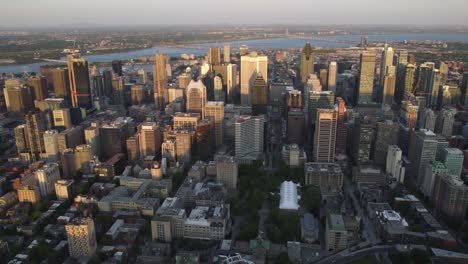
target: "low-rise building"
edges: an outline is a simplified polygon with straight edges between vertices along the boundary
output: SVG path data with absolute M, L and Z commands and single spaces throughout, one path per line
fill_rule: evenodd
M 321 187 L 326 187 L 341 188 L 343 185 L 343 174 L 341 169 L 339 165 L 335 163 L 307 162 L 304 167 L 305 185 L 311 185 Z
M 332 251 L 345 249 L 347 246 L 347 241 L 348 235 L 346 230 L 344 221 L 342 215 L 338 214 L 329 214 L 326 221 L 326 228 L 325 237 L 326 249 Z
M 229 205 L 223 205 L 221 206 L 198 206 L 194 208 L 191 212 L 189 217 L 185 220 L 184 225 L 184 238 L 198 239 L 205 240 L 223 240 L 226 233 L 229 217 Z

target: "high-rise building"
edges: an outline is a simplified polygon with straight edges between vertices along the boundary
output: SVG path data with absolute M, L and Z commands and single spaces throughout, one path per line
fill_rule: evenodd
M 24 152 L 25 151 L 29 149 L 28 135 L 27 134 L 26 126 L 23 124 L 24 125 L 19 125 L 16 127 L 14 129 L 15 142 L 18 153 Z
M 330 62 L 328 69 L 328 91 L 332 91 L 332 92 L 336 93 L 337 74 L 337 63 L 333 61 L 334 62 Z
M 313 158 L 315 162 L 334 162 L 336 141 L 337 114 L 334 110 L 330 109 L 322 109 L 318 108 L 317 111 L 316 123 L 314 135 Z
M 176 152 L 177 161 L 182 162 L 188 164 L 190 164 L 191 160 L 192 142 L 192 135 L 190 132 L 186 131 L 177 131 L 175 132 Z
M 329 91 L 322 91 L 318 92 L 314 91 L 309 94 L 308 103 L 308 107 L 309 119 L 311 122 L 315 122 L 316 118 L 317 109 L 333 109 L 334 107 L 335 95 L 333 92 Z
M 402 158 L 402 152 L 400 148 L 396 145 L 389 145 L 388 147 L 386 159 L 386 173 L 391 175 L 393 177 L 399 182 L 404 184 L 405 169 Z
M 119 153 L 126 153 L 126 141 L 129 135 L 128 123 L 121 120 L 116 120 L 109 123 L 103 125 L 99 127 L 99 135 L 100 140 L 101 156 L 106 159 L 108 159 Z
M 238 164 L 235 159 L 231 156 L 222 155 L 222 156 L 215 156 L 216 166 L 216 180 L 224 184 L 228 189 L 232 190 L 236 190 L 237 186 L 238 178 Z
M 115 60 L 113 61 L 112 62 L 112 69 L 115 74 L 119 76 L 123 76 L 122 63 L 123 62 L 119 60 Z
M 375 62 L 376 58 L 375 54 L 371 53 L 362 53 L 360 56 L 359 82 L 358 89 L 357 100 L 355 100 L 357 104 L 363 104 L 367 103 L 372 102 L 372 98 L 374 86 Z
M 156 156 L 160 149 L 161 143 L 161 136 L 160 129 L 159 125 L 154 122 L 145 122 L 140 124 L 138 129 L 140 136 L 139 134 L 140 143 L 139 141 L 140 149 L 140 153 L 142 157 L 151 156 Z
M 176 145 L 176 140 L 172 139 L 168 139 L 162 143 L 161 150 L 162 154 L 162 158 L 166 158 L 168 161 L 169 162 L 174 162 L 177 160 Z
M 134 105 L 138 105 L 143 103 L 146 101 L 145 94 L 145 90 L 143 86 L 144 85 L 133 85 L 131 88 L 131 104 Z
M 41 101 L 48 97 L 48 87 L 47 80 L 45 76 L 34 76 L 29 78 L 28 79 L 27 84 L 32 88 L 33 96 L 35 100 Z
M 384 77 L 383 84 L 383 92 L 382 105 L 385 106 L 385 105 L 390 106 L 392 105 L 394 101 L 394 97 L 396 80 L 396 76 L 394 75 L 388 75 Z
M 397 145 L 399 137 L 399 128 L 400 130 L 399 124 L 390 120 L 384 120 L 386 121 L 377 122 L 375 145 L 373 156 L 373 160 L 375 165 L 385 166 L 388 149 L 389 146 L 393 145 Z
M 214 149 L 215 143 L 215 126 L 214 119 L 209 118 L 200 120 L 197 126 L 195 133 L 195 143 L 192 151 L 198 159 L 203 160 L 208 160 L 211 155 Z
M 58 135 L 58 144 L 59 152 L 63 152 L 65 149 L 69 148 L 73 148 L 77 146 L 85 143 L 84 136 L 83 127 L 79 126 L 77 126 L 61 131 Z
M 67 60 L 68 66 L 72 106 L 77 107 L 88 109 L 92 108 L 91 90 L 88 63 L 86 60 L 79 58 L 74 58 L 73 56 L 69 56 Z
M 433 194 L 435 181 L 437 176 L 443 175 L 447 175 L 447 170 L 446 166 L 442 163 L 438 161 L 433 161 L 429 163 L 428 163 L 426 167 L 423 183 L 420 189 L 425 196 L 426 197 L 430 198 L 432 202 L 434 198 Z
M 94 75 L 96 76 L 92 76 L 92 82 L 93 92 L 93 96 L 99 97 L 104 96 L 105 96 L 104 80 L 102 75 Z
M 33 110 L 34 107 L 32 99 L 33 99 L 30 87 L 9 87 L 4 89 L 4 94 L 7 111 L 15 113 L 25 113 L 29 111 Z
M 305 84 L 309 75 L 314 73 L 314 55 L 312 47 L 310 43 L 306 43 L 304 47 L 301 52 L 300 67 L 300 72 L 301 82 Z
M 209 56 L 209 61 L 211 65 L 217 65 L 221 63 L 221 49 L 218 47 L 210 47 L 209 49 L 208 58 Z
M 463 221 L 465 218 L 466 212 L 468 205 L 468 186 L 464 184 L 464 182 L 456 177 L 445 175 L 440 175 L 436 177 L 434 185 L 434 203 L 436 210 L 442 212 L 445 216 L 454 221 Z
M 50 195 L 54 193 L 55 193 L 55 182 L 60 179 L 60 175 L 59 166 L 57 163 L 50 163 L 46 164 L 41 168 L 36 171 L 35 174 L 38 181 L 39 189 L 40 189 L 41 197 L 46 198 Z
M 324 90 L 328 90 L 328 73 L 327 69 L 320 69 L 319 74 L 320 81 L 321 85 L 322 86 Z
M 420 118 L 421 122 L 420 128 L 423 128 L 428 130 L 435 131 L 436 121 L 436 115 L 433 110 L 428 108 L 429 109 L 425 109 Z
M 459 149 L 455 148 L 447 148 L 443 149 L 441 162 L 444 164 L 447 169 L 447 174 L 456 178 L 461 179 L 461 175 L 463 167 L 464 156 L 463 152 Z
M 338 153 L 344 154 L 346 153 L 347 141 L 347 134 L 348 129 L 346 124 L 347 118 L 347 111 L 346 107 L 345 102 L 341 97 L 337 97 L 336 100 L 336 104 L 335 108 L 337 113 L 337 121 L 336 142 L 336 146 L 335 148 L 336 154 L 340 154 Z
M 173 126 L 174 130 L 184 130 L 195 131 L 198 124 L 201 118 L 201 114 L 197 113 L 184 113 L 178 112 L 173 115 Z
M 26 125 L 25 129 L 27 137 L 27 141 L 29 146 L 30 153 L 39 154 L 45 151 L 45 148 L 42 133 L 46 130 L 46 126 L 43 114 L 39 111 L 32 112 L 28 112 L 25 117 L 26 121 Z
M 48 162 L 55 162 L 59 161 L 59 156 L 58 137 L 58 133 L 60 133 L 56 130 L 48 130 L 44 132 L 43 136 L 44 140 L 45 152 L 45 158 L 46 158 Z
M 113 75 L 112 71 L 108 70 L 106 70 L 102 72 L 103 78 L 104 91 L 104 95 L 110 98 L 112 98 L 113 90 L 113 86 L 112 88 L 113 82 L 112 84 L 113 79 Z
M 287 142 L 290 144 L 298 144 L 296 145 L 302 146 L 304 143 L 305 136 L 304 131 L 305 122 L 304 115 L 303 111 L 299 108 L 291 108 L 288 113 L 287 120 Z
M 380 73 L 380 77 L 379 86 L 382 87 L 384 86 L 384 77 L 388 75 L 388 71 L 389 67 L 393 66 L 394 52 L 392 47 L 388 47 L 387 43 L 382 52 L 381 58 Z
M 157 110 L 164 110 L 165 104 L 167 84 L 167 80 L 166 65 L 167 59 L 166 55 L 162 54 L 156 54 L 155 59 L 155 63 L 153 69 L 154 91 L 154 98 Z
M 192 80 L 189 85 L 187 91 L 187 112 L 192 113 L 198 113 L 200 114 L 202 119 L 204 118 L 204 111 L 205 105 L 207 101 L 207 94 L 206 87 L 202 82 L 201 80 L 196 81 Z
M 96 251 L 97 245 L 94 222 L 92 218 L 75 218 L 69 223 L 65 227 L 68 242 L 69 254 L 72 258 L 80 259 L 81 258 L 90 258 L 94 255 Z
M 100 154 L 100 140 L 99 127 L 95 126 L 89 126 L 91 127 L 87 127 L 84 131 L 85 140 L 86 144 L 87 144 L 91 146 L 93 155 L 99 156 Z
M 436 135 L 432 131 L 424 130 L 420 130 L 418 131 L 414 131 L 411 140 L 409 150 L 409 159 L 411 162 L 412 169 L 412 173 L 416 179 L 417 186 L 419 187 L 423 184 L 426 165 L 433 161 L 436 159 L 437 143 Z
M 130 161 L 134 161 L 139 159 L 140 157 L 140 151 L 139 138 L 139 134 L 135 134 L 127 139 L 126 141 L 127 151 L 128 160 Z
M 56 196 L 58 200 L 68 200 L 74 198 L 74 185 L 73 180 L 57 180 L 55 184 L 55 188 Z
M 19 202 L 28 202 L 32 204 L 35 204 L 41 200 L 41 197 L 39 189 L 37 186 L 27 185 L 23 185 L 18 188 L 17 193 L 18 191 L 18 198 Z
M 69 77 L 68 68 L 57 68 L 52 70 L 52 77 L 53 81 L 54 93 L 55 97 L 62 97 L 69 98 L 70 96 L 70 84 Z
M 223 59 L 225 63 L 230 63 L 231 60 L 230 45 L 229 43 L 225 43 L 223 49 L 224 56 Z
M 214 122 L 215 146 L 216 145 L 217 147 L 222 145 L 224 141 L 224 135 L 223 131 L 224 121 L 224 102 L 214 101 L 208 101 L 205 107 L 205 117 L 207 118 L 211 118 Z
M 453 132 L 453 128 L 455 120 L 455 115 L 457 114 L 457 110 L 453 108 L 443 108 L 438 114 L 436 119 L 435 128 L 435 133 L 441 134 L 446 137 L 452 136 Z
M 71 128 L 72 126 L 71 118 L 70 114 L 70 110 L 66 108 L 61 108 L 63 109 L 53 110 L 54 127 L 62 127 L 66 129 Z
M 259 74 L 261 74 L 265 82 L 268 82 L 268 57 L 259 55 L 255 52 L 251 52 L 248 56 L 242 56 L 240 66 L 240 83 L 241 101 L 241 105 L 250 106 L 252 102 L 252 90 L 253 82 Z
M 213 80 L 214 80 L 214 97 L 215 101 L 220 101 L 224 102 L 225 100 L 225 93 L 223 87 L 223 81 L 221 76 L 215 76 Z
M 247 45 L 241 45 L 240 49 L 239 47 L 240 56 L 242 56 L 247 55 L 249 50 Z
M 361 116 L 355 120 L 355 126 L 353 130 L 353 134 L 352 151 L 353 157 L 356 164 L 364 164 L 368 163 L 371 159 L 371 146 L 373 141 L 375 130 L 375 124 L 373 120 L 367 116 Z
M 268 96 L 268 89 L 267 84 L 261 73 L 259 73 L 256 77 L 252 84 L 252 96 L 251 100 L 252 106 L 252 111 L 254 115 L 262 114 L 266 114 L 267 112 Z
M 264 142 L 264 125 L 265 121 L 262 116 L 250 116 L 244 115 L 237 118 L 235 122 L 235 157 L 240 161 L 258 160 L 259 156 L 263 154 Z

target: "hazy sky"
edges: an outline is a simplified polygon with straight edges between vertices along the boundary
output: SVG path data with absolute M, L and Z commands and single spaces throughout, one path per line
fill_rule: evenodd
M 468 0 L 462 0 L 288 0 L 160 0 L 22 0 L 1 0 L 0 26 L 8 27 L 13 26 L 87 25 L 92 24 L 108 25 L 177 24 L 282 24 L 286 23 L 295 24 L 406 24 L 429 25 L 468 25 Z

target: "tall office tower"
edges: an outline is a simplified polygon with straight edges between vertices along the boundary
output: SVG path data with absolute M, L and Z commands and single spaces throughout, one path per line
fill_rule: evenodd
M 55 184 L 55 188 L 56 196 L 58 200 L 68 200 L 74 198 L 74 181 L 72 180 L 58 180 Z
M 400 113 L 400 118 L 403 123 L 409 130 L 413 130 L 416 126 L 418 118 L 419 107 L 416 105 L 414 105 L 408 100 L 404 101 L 403 101 L 401 106 Z
M 62 97 L 69 98 L 70 94 L 70 86 L 68 68 L 57 68 L 52 70 L 52 77 L 53 81 L 54 93 L 55 97 Z
M 181 88 L 185 90 L 188 86 L 192 78 L 191 77 L 189 74 L 184 73 L 180 75 L 177 78 L 179 86 L 179 88 Z
M 131 104 L 134 105 L 139 105 L 145 102 L 145 90 L 143 86 L 144 85 L 132 85 L 131 88 Z
M 68 179 L 73 177 L 77 171 L 82 170 L 89 161 L 93 159 L 93 156 L 91 146 L 87 145 L 80 145 L 72 149 L 67 149 L 62 153 L 61 158 L 62 167 L 63 173 L 63 177 Z M 88 167 L 89 170 L 89 166 Z
M 291 108 L 288 113 L 287 120 L 287 140 L 289 144 L 296 144 L 300 146 L 304 145 L 304 140 L 305 136 L 304 131 L 305 120 L 303 111 L 299 108 Z
M 200 120 L 197 126 L 195 133 L 195 144 L 192 151 L 199 160 L 208 160 L 211 155 L 214 149 L 215 143 L 215 127 L 214 120 L 209 118 Z
M 337 114 L 334 110 L 330 109 L 317 109 L 317 113 L 315 130 L 314 135 L 313 156 L 314 162 L 334 162 L 336 141 Z
M 62 127 L 66 129 L 71 128 L 72 126 L 71 118 L 70 114 L 70 110 L 66 108 L 62 108 L 64 109 L 53 110 L 53 113 L 54 127 Z
M 29 87 L 10 87 L 8 88 L 4 88 L 4 94 L 7 111 L 15 113 L 25 113 L 34 109 L 34 105 L 32 100 L 33 98 Z
M 440 111 L 437 116 L 436 121 L 435 128 L 434 132 L 440 134 L 441 134 L 446 137 L 452 136 L 453 132 L 453 128 L 455 120 L 455 115 L 457 114 L 457 110 L 452 108 L 445 108 Z
M 434 203 L 436 210 L 440 211 L 450 219 L 457 222 L 462 222 L 465 218 L 468 205 L 468 188 L 463 181 L 457 178 L 451 176 L 445 175 L 440 175 L 436 177 L 434 185 Z
M 96 76 L 100 75 L 100 72 L 96 65 L 93 65 L 89 70 L 91 78 L 95 77 Z
M 424 180 L 424 175 L 426 166 L 429 162 L 434 161 L 436 157 L 437 145 L 436 135 L 432 131 L 426 130 L 421 130 L 417 131 L 413 131 L 409 148 L 409 159 L 411 163 L 412 169 L 412 173 L 416 179 L 417 186 L 420 187 Z
M 226 63 L 230 63 L 231 60 L 230 45 L 229 43 L 225 43 L 223 48 L 224 58 L 223 56 L 223 61 Z
M 100 139 L 99 128 L 96 126 L 89 126 L 91 127 L 87 127 L 84 131 L 85 140 L 86 144 L 87 144 L 91 146 L 93 155 L 99 156 L 100 154 Z
M 396 80 L 396 76 L 394 75 L 388 75 L 384 77 L 383 84 L 383 92 L 382 105 L 386 106 L 384 105 L 390 106 L 393 104 L 394 100 L 394 96 Z
M 154 98 L 157 110 L 163 111 L 165 107 L 166 91 L 167 82 L 166 63 L 167 59 L 166 55 L 162 54 L 156 54 L 155 59 L 155 63 L 153 69 L 154 91 Z
M 211 47 L 210 46 L 208 55 L 209 59 L 209 63 L 212 65 L 217 65 L 221 63 L 221 49 L 218 47 Z
M 154 122 L 145 122 L 139 125 L 138 129 L 140 136 L 139 135 L 140 143 L 139 141 L 140 149 L 140 153 L 142 157 L 151 156 L 156 156 L 160 149 L 161 143 L 161 137 L 160 128 L 158 124 Z
M 441 162 L 445 165 L 448 171 L 448 175 L 452 176 L 458 179 L 461 179 L 461 175 L 463 167 L 464 154 L 463 153 L 460 149 L 454 148 L 446 148 L 444 149 L 443 149 Z
M 216 180 L 222 183 L 230 190 L 236 190 L 237 186 L 238 178 L 238 164 L 234 157 L 225 155 L 221 155 L 219 156 L 215 156 L 216 166 Z
M 71 94 L 71 101 L 73 107 L 78 107 L 88 109 L 92 108 L 91 90 L 90 83 L 90 78 L 89 74 L 88 63 L 86 60 L 79 58 L 74 58 L 73 56 L 69 56 L 67 59 L 69 73 L 69 77 Z
M 435 131 L 436 117 L 436 116 L 433 110 L 431 109 L 425 109 L 420 119 L 421 121 L 421 123 L 419 127 L 422 128 L 433 131 Z
M 93 96 L 99 97 L 101 96 L 105 96 L 104 81 L 103 76 L 99 75 L 94 75 L 96 76 L 92 76 L 92 82 L 93 92 Z
M 292 89 L 293 90 L 288 90 L 286 94 L 286 103 L 287 109 L 292 108 L 302 108 L 302 104 L 303 100 L 302 99 L 302 95 L 301 91 Z
M 214 97 L 215 101 L 225 101 L 225 93 L 223 89 L 223 84 L 222 77 L 218 76 L 215 76 L 214 79 Z
M 69 148 L 73 148 L 79 145 L 84 144 L 84 136 L 83 127 L 79 126 L 77 126 L 65 130 L 60 132 L 58 135 L 58 144 L 59 152 L 63 152 L 65 149 Z
M 176 140 L 174 139 L 169 139 L 165 141 L 164 141 L 161 146 L 162 158 L 168 159 L 166 160 L 169 162 L 175 162 L 177 159 L 176 144 Z
M 26 119 L 26 128 L 27 140 L 29 147 L 30 153 L 37 154 L 37 155 L 45 151 L 45 148 L 42 134 L 46 129 L 45 121 L 43 114 L 39 111 L 35 111 L 33 112 L 28 112 L 25 117 Z
M 112 62 L 112 68 L 113 72 L 119 76 L 123 76 L 122 63 L 123 62 L 119 60 L 115 60 L 113 61 Z
M 328 90 L 328 73 L 327 69 L 320 69 L 319 74 L 321 86 L 322 86 L 324 90 Z
M 28 78 L 27 83 L 32 89 L 33 94 L 33 98 L 36 100 L 41 101 L 48 97 L 48 87 L 47 80 L 45 76 L 36 76 Z
M 398 51 L 398 63 L 399 65 L 404 64 L 408 64 L 408 51 L 406 50 L 402 50 Z
M 140 135 L 137 133 L 127 139 L 126 141 L 127 153 L 127 157 L 129 161 L 135 161 L 139 159 L 140 159 L 140 145 L 139 143 L 140 139 Z
M 112 80 L 112 98 L 113 104 L 118 105 L 125 105 L 125 79 L 122 77 L 117 77 Z
M 187 89 L 187 112 L 192 113 L 198 113 L 200 114 L 202 119 L 204 118 L 204 108 L 207 101 L 207 94 L 206 87 L 201 80 L 192 80 L 189 85 Z
M 106 96 L 110 98 L 112 98 L 113 92 L 112 82 L 113 80 L 113 75 L 112 71 L 108 70 L 104 70 L 102 74 L 103 76 L 104 94 Z
M 50 195 L 54 193 L 55 193 L 55 182 L 60 179 L 60 175 L 59 166 L 57 163 L 47 163 L 35 172 L 35 175 L 38 181 L 39 188 L 40 188 L 41 197 L 46 198 Z
M 408 95 L 414 93 L 415 70 L 415 66 L 412 64 L 402 64 L 398 66 L 397 75 L 397 91 L 395 96 L 397 100 L 395 100 L 397 103 L 404 99 L 408 97 Z
M 404 183 L 405 169 L 402 159 L 402 152 L 400 148 L 397 147 L 399 146 L 393 145 L 389 145 L 388 148 L 386 158 L 386 173 L 391 175 L 393 177 L 400 183 Z
M 46 130 L 43 135 L 45 150 L 45 158 L 46 158 L 48 162 L 54 162 L 59 161 L 59 157 L 58 138 L 58 131 L 56 130 Z
M 370 162 L 371 146 L 374 137 L 375 123 L 367 116 L 362 116 L 357 118 L 355 122 L 355 126 L 353 130 L 353 134 L 352 151 L 354 160 L 356 164 L 364 164 Z
M 439 70 L 433 68 L 432 72 L 431 83 L 429 84 L 430 88 L 430 95 L 429 93 L 427 97 L 426 95 L 427 101 L 427 106 L 436 109 L 440 109 L 442 100 L 443 94 L 441 90 L 441 86 L 443 83 L 442 76 Z
M 201 119 L 201 115 L 198 113 L 184 113 L 178 112 L 174 114 L 173 119 L 173 126 L 174 130 L 182 130 L 195 131 L 198 123 Z
M 215 146 L 218 147 L 222 145 L 224 141 L 224 135 L 223 131 L 224 121 L 224 102 L 214 101 L 210 101 L 206 104 L 205 109 L 205 118 L 211 118 L 214 122 Z
M 185 99 L 184 94 L 185 96 L 184 89 L 172 87 L 167 90 L 168 92 L 168 97 L 169 103 L 177 103 L 181 104 L 181 105 L 185 103 Z M 180 111 L 182 110 L 181 108 Z
M 440 86 L 442 91 L 438 91 L 441 97 L 439 100 L 442 102 L 437 106 L 437 109 L 439 109 L 443 106 L 454 106 L 460 103 L 461 101 L 461 91 L 457 84 L 452 84 L 450 85 L 446 85 Z
M 18 126 L 14 128 L 15 144 L 16 144 L 17 152 L 20 153 L 25 151 L 29 149 L 28 134 L 28 132 L 25 125 L 24 124 L 22 125 L 18 125 Z
M 126 153 L 126 140 L 129 136 L 128 123 L 122 120 L 116 120 L 109 123 L 103 125 L 99 127 L 99 135 L 100 141 L 101 155 L 104 159 L 108 159 L 119 153 Z
M 377 122 L 377 128 L 376 133 L 375 146 L 374 150 L 373 157 L 374 164 L 381 166 L 385 166 L 387 151 L 388 153 L 388 146 L 395 145 L 398 143 L 399 135 L 399 124 L 390 120 L 384 120 L 386 121 Z
M 253 82 L 260 73 L 266 83 L 268 82 L 268 57 L 259 55 L 255 52 L 251 52 L 249 55 L 241 57 L 240 70 L 240 83 L 241 101 L 241 105 L 246 106 L 251 106 L 252 94 L 252 90 Z
M 309 75 L 314 73 L 314 56 L 313 49 L 310 43 L 306 43 L 304 47 L 301 52 L 300 65 L 300 72 L 301 82 L 305 84 Z
M 346 124 L 347 118 L 347 111 L 346 107 L 345 102 L 341 97 L 337 97 L 336 100 L 335 110 L 337 113 L 337 121 L 336 142 L 336 146 L 335 148 L 336 154 L 345 154 L 346 152 L 347 140 L 347 131 L 348 129 Z
M 372 53 L 362 53 L 360 56 L 359 82 L 358 89 L 357 100 L 354 100 L 359 104 L 363 104 L 367 103 L 372 102 L 372 98 L 374 86 L 375 63 L 376 59 L 376 55 Z
M 226 82 L 227 102 L 231 103 L 234 102 L 235 94 L 235 88 L 238 84 L 237 65 L 235 64 L 227 64 L 226 67 L 226 74 L 227 72 Z
M 317 109 L 333 109 L 334 105 L 335 98 L 335 94 L 333 92 L 329 91 L 325 91 L 317 92 L 314 91 L 309 94 L 308 106 L 309 118 L 310 122 L 315 122 L 316 118 Z
M 391 66 L 393 66 L 393 61 L 394 53 L 393 48 L 390 47 L 386 44 L 383 51 L 382 52 L 381 58 L 380 73 L 380 77 L 379 86 L 382 87 L 383 87 L 384 83 L 384 79 L 385 77 L 388 73 L 388 68 Z
M 267 84 L 265 80 L 262 75 L 263 74 L 258 74 L 252 84 L 252 96 L 251 100 L 252 106 L 252 111 L 254 115 L 265 114 L 267 114 L 268 94 L 268 89 Z
M 32 204 L 35 204 L 41 200 L 40 191 L 38 187 L 36 186 L 25 185 L 21 185 L 17 190 L 18 194 L 18 201 L 21 202 L 28 202 Z
M 434 200 L 433 191 L 434 193 L 434 186 L 436 178 L 437 177 L 443 175 L 447 175 L 447 167 L 442 163 L 438 161 L 434 161 L 427 164 L 426 168 L 425 173 L 423 184 L 420 189 L 424 195 L 432 201 Z
M 329 63 L 328 72 L 328 91 L 332 91 L 332 92 L 336 93 L 337 74 L 337 63 L 333 61 Z
M 243 56 L 248 54 L 249 50 L 247 45 L 241 45 L 240 49 L 239 47 L 240 56 Z
M 176 131 L 175 134 L 176 157 L 178 162 L 182 162 L 188 164 L 190 164 L 191 160 L 192 144 L 192 136 L 191 132 L 187 131 Z
M 242 160 L 247 161 L 257 160 L 263 153 L 264 145 L 264 127 L 265 119 L 261 116 L 254 116 L 242 115 L 236 119 L 235 124 L 235 155 L 238 160 Z
M 92 218 L 75 218 L 69 223 L 65 227 L 68 242 L 69 254 L 72 258 L 80 259 L 83 258 L 90 258 L 94 255 L 96 251 L 97 245 L 94 222 Z

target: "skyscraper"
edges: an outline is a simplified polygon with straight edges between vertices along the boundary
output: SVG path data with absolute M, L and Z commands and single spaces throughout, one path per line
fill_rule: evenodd
M 464 221 L 468 205 L 468 186 L 464 184 L 464 182 L 458 178 L 447 175 L 439 175 L 435 177 L 434 190 L 434 205 L 436 210 L 440 211 L 450 219 L 454 221 Z
M 251 52 L 249 55 L 241 57 L 241 70 L 240 81 L 241 101 L 241 105 L 246 106 L 251 106 L 252 90 L 253 82 L 258 75 L 261 74 L 265 82 L 268 82 L 268 70 L 267 72 L 268 64 L 268 57 L 259 55 L 255 52 Z
M 357 104 L 363 104 L 372 102 L 372 98 L 374 85 L 375 61 L 376 57 L 375 54 L 369 53 L 361 53 L 360 58 L 359 81 L 357 100 L 355 100 Z
M 32 88 L 33 95 L 33 99 L 41 101 L 48 97 L 48 89 L 47 80 L 45 76 L 33 76 L 35 77 L 30 77 L 27 82 L 30 87 Z
M 290 144 L 297 144 L 297 145 L 301 146 L 303 145 L 305 136 L 304 131 L 305 120 L 303 111 L 299 108 L 291 108 L 288 113 L 287 118 L 287 142 Z
M 206 104 L 205 109 L 205 117 L 213 119 L 214 123 L 215 144 L 217 147 L 222 145 L 224 141 L 224 135 L 223 131 L 224 121 L 224 102 L 214 101 L 210 101 Z
M 388 74 L 389 67 L 393 66 L 393 62 L 394 52 L 392 47 L 388 47 L 386 43 L 384 49 L 382 52 L 381 58 L 380 73 L 380 77 L 379 86 L 382 87 L 384 86 L 384 79 Z
M 202 82 L 201 80 L 192 80 L 189 85 L 187 89 L 187 112 L 192 113 L 199 113 L 201 116 L 203 120 L 204 117 L 204 110 L 207 99 L 206 87 Z
M 166 55 L 162 54 L 156 54 L 155 59 L 155 63 L 153 69 L 154 91 L 154 98 L 157 110 L 164 110 L 165 104 L 167 84 L 166 63 L 167 59 Z
M 217 65 L 221 63 L 221 49 L 218 47 L 211 47 L 210 46 L 208 55 L 209 59 L 209 63 L 212 65 Z
M 339 153 L 344 154 L 346 153 L 347 141 L 347 131 L 348 129 L 346 124 L 347 118 L 347 111 L 346 107 L 345 102 L 341 97 L 337 97 L 336 100 L 336 104 L 335 108 L 337 113 L 337 122 L 336 143 L 336 147 L 335 149 L 337 154 Z
M 113 72 L 119 76 L 123 76 L 122 65 L 122 61 L 118 60 L 114 60 L 113 62 L 112 60 L 112 68 Z
M 301 52 L 300 67 L 300 72 L 301 82 L 305 84 L 309 75 L 314 73 L 314 56 L 312 47 L 310 43 L 306 43 L 304 47 Z
M 333 61 L 334 62 L 330 62 L 328 69 L 328 91 L 332 91 L 332 92 L 336 93 L 336 87 L 337 69 L 337 63 Z
M 71 128 L 72 126 L 71 118 L 70 114 L 70 110 L 66 108 L 61 109 L 53 110 L 53 114 L 54 126 L 57 127 L 62 127 L 66 129 Z
M 27 140 L 29 147 L 30 153 L 35 154 L 39 154 L 45 151 L 45 148 L 42 133 L 46 130 L 46 126 L 44 118 L 43 113 L 39 111 L 35 111 L 33 112 L 28 112 L 26 116 L 26 128 Z
M 67 60 L 69 73 L 69 76 L 72 104 L 73 107 L 78 107 L 88 109 L 92 108 L 91 90 L 88 63 L 85 59 L 77 58 L 72 57 L 74 56 L 69 56 Z
M 44 140 L 45 152 L 45 158 L 46 158 L 48 162 L 54 162 L 59 161 L 59 157 L 58 138 L 58 131 L 56 130 L 48 130 L 44 132 L 43 136 Z
M 75 218 L 69 223 L 65 226 L 68 241 L 69 255 L 73 258 L 91 258 L 95 254 L 97 246 L 96 236 L 95 231 L 94 222 L 92 218 Z
M 441 162 L 445 165 L 447 169 L 448 175 L 452 176 L 458 179 L 461 179 L 461 175 L 463 167 L 464 154 L 463 153 L 460 149 L 454 148 L 444 148 L 442 153 L 442 157 Z
M 35 174 L 38 181 L 39 189 L 40 189 L 41 197 L 46 198 L 50 195 L 54 193 L 55 193 L 55 182 L 60 179 L 60 175 L 59 166 L 57 163 L 50 163 L 46 164 L 41 168 L 36 171 Z
M 398 143 L 399 135 L 399 124 L 390 120 L 381 121 L 377 122 L 377 126 L 375 144 L 373 156 L 373 160 L 375 165 L 385 166 L 386 159 L 388 150 L 388 146 L 395 145 Z
M 229 43 L 225 43 L 223 49 L 224 57 L 223 59 L 225 63 L 230 63 L 231 57 L 230 49 L 230 45 Z
M 394 75 L 388 75 L 384 77 L 383 84 L 383 92 L 382 105 L 385 106 L 385 105 L 390 106 L 393 104 L 394 100 L 394 96 L 396 80 L 396 76 Z
M 353 134 L 352 151 L 354 160 L 356 164 L 365 164 L 370 162 L 371 158 L 371 148 L 374 136 L 375 130 L 375 122 L 370 117 L 366 116 L 361 116 L 355 119 L 355 126 L 353 130 Z
M 267 84 L 265 80 L 262 75 L 263 74 L 258 74 L 252 84 L 252 111 L 254 115 L 262 114 L 266 114 L 267 112 L 268 96 L 268 89 Z
M 33 97 L 29 87 L 5 87 L 4 90 L 4 94 L 7 111 L 15 113 L 25 113 L 28 111 L 33 110 L 34 106 L 33 101 L 32 102 Z
M 139 144 L 140 148 L 140 153 L 142 157 L 151 156 L 155 156 L 159 152 L 161 144 L 161 138 L 160 127 L 154 122 L 145 122 L 140 124 L 138 129 L 140 134 L 139 138 L 140 140 Z
M 215 101 L 225 101 L 225 93 L 223 88 L 223 84 L 222 77 L 220 76 L 215 76 L 213 80 L 214 82 L 214 97 Z
M 140 151 L 139 138 L 139 134 L 135 134 L 127 139 L 126 141 L 127 151 L 127 156 L 129 161 L 134 161 L 140 158 Z
M 437 145 L 436 135 L 432 131 L 424 130 L 414 131 L 410 141 L 409 154 L 409 159 L 411 162 L 412 168 L 412 172 L 414 176 L 416 181 L 417 186 L 420 187 L 424 181 L 425 168 L 429 162 L 434 161 L 436 157 Z
M 403 164 L 402 157 L 402 152 L 400 148 L 397 147 L 399 146 L 393 145 L 389 145 L 388 148 L 386 156 L 386 173 L 389 174 L 396 179 L 399 183 L 404 183 L 405 168 Z
M 263 117 L 259 116 L 250 116 L 245 115 L 238 117 L 235 123 L 235 155 L 238 160 L 257 160 L 263 152 L 264 144 L 264 125 L 265 121 Z
M 317 109 L 316 123 L 314 135 L 313 158 L 315 162 L 334 162 L 336 141 L 337 114 L 333 109 L 321 109 Z
M 309 94 L 308 102 L 308 109 L 309 117 L 311 122 L 315 122 L 316 121 L 316 117 L 317 109 L 321 108 L 322 109 L 333 109 L 334 105 L 335 98 L 335 94 L 333 92 L 329 91 L 325 91 L 317 92 L 314 91 Z
M 52 70 L 53 85 L 54 89 L 54 93 L 55 97 L 62 97 L 69 98 L 70 94 L 70 86 L 68 68 L 57 68 Z

